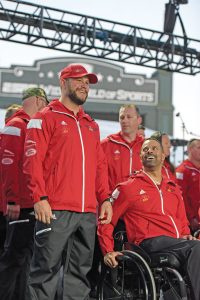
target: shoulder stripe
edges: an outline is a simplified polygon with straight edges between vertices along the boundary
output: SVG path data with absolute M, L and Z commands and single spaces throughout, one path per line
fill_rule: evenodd
M 27 127 L 27 129 L 35 128 L 38 129 L 42 129 L 42 119 L 31 119 L 28 124 Z
M 17 127 L 11 126 L 6 126 L 2 129 L 1 133 L 5 135 L 7 135 L 20 136 L 21 134 L 21 129 Z
M 176 178 L 180 180 L 183 180 L 183 173 L 177 172 L 176 173 Z

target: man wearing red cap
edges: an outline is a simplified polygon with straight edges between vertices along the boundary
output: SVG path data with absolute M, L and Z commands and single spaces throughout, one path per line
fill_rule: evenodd
M 99 218 L 101 223 L 109 223 L 112 216 L 112 207 L 109 201 L 109 191 L 106 159 L 100 145 L 99 128 L 92 118 L 83 111 L 82 106 L 87 99 L 90 83 L 98 83 L 97 75 L 88 72 L 82 65 L 69 65 L 60 72 L 60 79 L 61 97 L 52 101 L 48 107 L 42 112 L 37 114 L 29 123 L 25 145 L 25 154 L 24 171 L 29 177 L 29 186 L 32 192 L 35 214 L 37 220 L 35 232 L 35 245 L 29 280 L 27 300 L 54 300 L 60 269 L 63 265 L 63 292 L 62 299 L 80 300 L 87 299 L 90 289 L 87 275 L 91 267 L 95 236 L 97 199 L 99 203 L 100 211 Z

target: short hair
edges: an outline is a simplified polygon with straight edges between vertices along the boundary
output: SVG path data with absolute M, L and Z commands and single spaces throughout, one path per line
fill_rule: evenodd
M 200 141 L 200 139 L 197 138 L 193 138 L 189 140 L 187 144 L 187 148 L 191 148 L 190 147 L 193 143 L 195 141 Z
M 8 107 L 7 107 L 5 116 L 5 120 L 11 117 L 15 112 L 21 108 L 22 108 L 22 106 L 17 104 L 13 104 L 11 105 Z
M 169 135 L 167 133 L 159 131 L 157 131 L 153 133 L 150 137 L 156 139 L 162 144 L 162 136 Z
M 121 106 L 119 110 L 119 112 L 123 109 L 127 108 L 131 108 L 135 109 L 136 112 L 138 116 L 140 116 L 140 112 L 138 107 L 134 104 L 125 104 Z

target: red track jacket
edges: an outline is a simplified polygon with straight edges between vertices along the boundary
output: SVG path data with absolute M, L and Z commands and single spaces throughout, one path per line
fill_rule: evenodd
M 160 188 L 158 188 L 147 174 L 142 171 L 117 187 L 113 193 L 113 197 L 115 199 L 113 206 L 113 215 L 112 222 L 107 225 L 99 225 L 98 230 L 99 239 L 101 248 L 104 254 L 108 252 L 113 251 L 114 247 L 113 238 L 112 234 L 119 218 L 122 217 L 125 223 L 127 233 L 128 241 L 139 244 L 145 239 L 163 235 L 177 238 L 190 233 L 186 216 L 183 200 L 178 186 L 173 182 L 163 178 Z
M 200 207 L 200 169 L 196 168 L 188 159 L 184 161 L 183 161 L 181 165 L 176 168 L 176 173 L 177 181 L 180 186 L 182 190 L 187 216 L 189 221 L 193 218 L 195 217 L 200 223 L 200 218 L 198 212 L 198 211 Z
M 24 145 L 26 130 L 27 125 L 30 119 L 29 115 L 26 114 L 23 109 L 20 109 L 9 119 L 5 126 L 2 130 L 1 137 L 1 163 L 2 179 L 3 203 L 4 210 L 8 202 L 14 202 L 20 205 L 21 208 L 29 208 L 33 207 L 32 200 L 31 202 L 30 192 L 27 187 L 26 184 L 25 174 L 23 174 L 23 161 Z
M 173 174 L 171 170 L 170 169 L 170 165 L 165 159 L 164 162 L 162 169 L 162 175 L 167 177 L 169 179 L 175 182 L 176 182 L 176 176 L 174 172 Z
M 109 197 L 108 176 L 107 164 L 106 159 L 100 144 L 99 132 L 99 128 L 95 121 L 81 109 L 76 116 L 61 103 L 56 99 L 49 104 L 42 112 L 38 112 L 29 123 L 26 137 L 25 148 L 24 170 L 29 178 L 29 186 L 32 192 L 33 202 L 37 202 L 47 197 L 52 209 L 57 210 L 67 210 L 79 212 L 96 212 L 97 198 L 100 203 L 104 200 Z
M 109 187 L 112 192 L 115 186 L 121 182 L 128 180 L 129 176 L 133 174 L 135 170 L 140 170 L 142 167 L 140 157 L 140 151 L 142 144 L 144 140 L 142 136 L 137 135 L 135 140 L 130 146 L 121 136 L 120 132 L 109 136 L 101 142 L 101 144 L 108 161 L 109 183 Z

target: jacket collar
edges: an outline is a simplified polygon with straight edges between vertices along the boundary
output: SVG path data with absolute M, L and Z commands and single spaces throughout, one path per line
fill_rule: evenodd
M 114 141 L 122 143 L 130 144 L 131 143 L 127 143 L 123 138 L 121 134 L 121 131 L 115 134 L 112 134 L 107 137 L 108 139 Z M 136 137 L 134 141 L 133 141 L 134 143 L 141 142 L 143 141 L 143 137 L 139 135 L 136 134 Z
M 80 108 L 80 109 L 76 117 L 73 112 L 73 111 L 70 110 L 62 104 L 59 100 L 60 99 L 55 99 L 51 101 L 51 102 L 47 107 L 52 110 L 52 111 L 61 113 L 70 115 L 78 120 L 85 118 L 89 121 L 93 121 L 93 120 L 89 115 L 85 113 L 81 105 Z
M 143 171 L 145 170 L 141 170 L 141 171 L 136 172 L 136 174 L 132 175 L 131 178 L 136 178 L 134 177 L 141 178 L 142 178 L 146 180 L 146 178 L 149 182 L 150 180 L 150 179 L 148 175 L 145 175 L 147 174 Z M 170 184 L 171 185 L 176 186 L 176 183 L 169 178 L 165 176 L 162 176 L 162 183 Z

